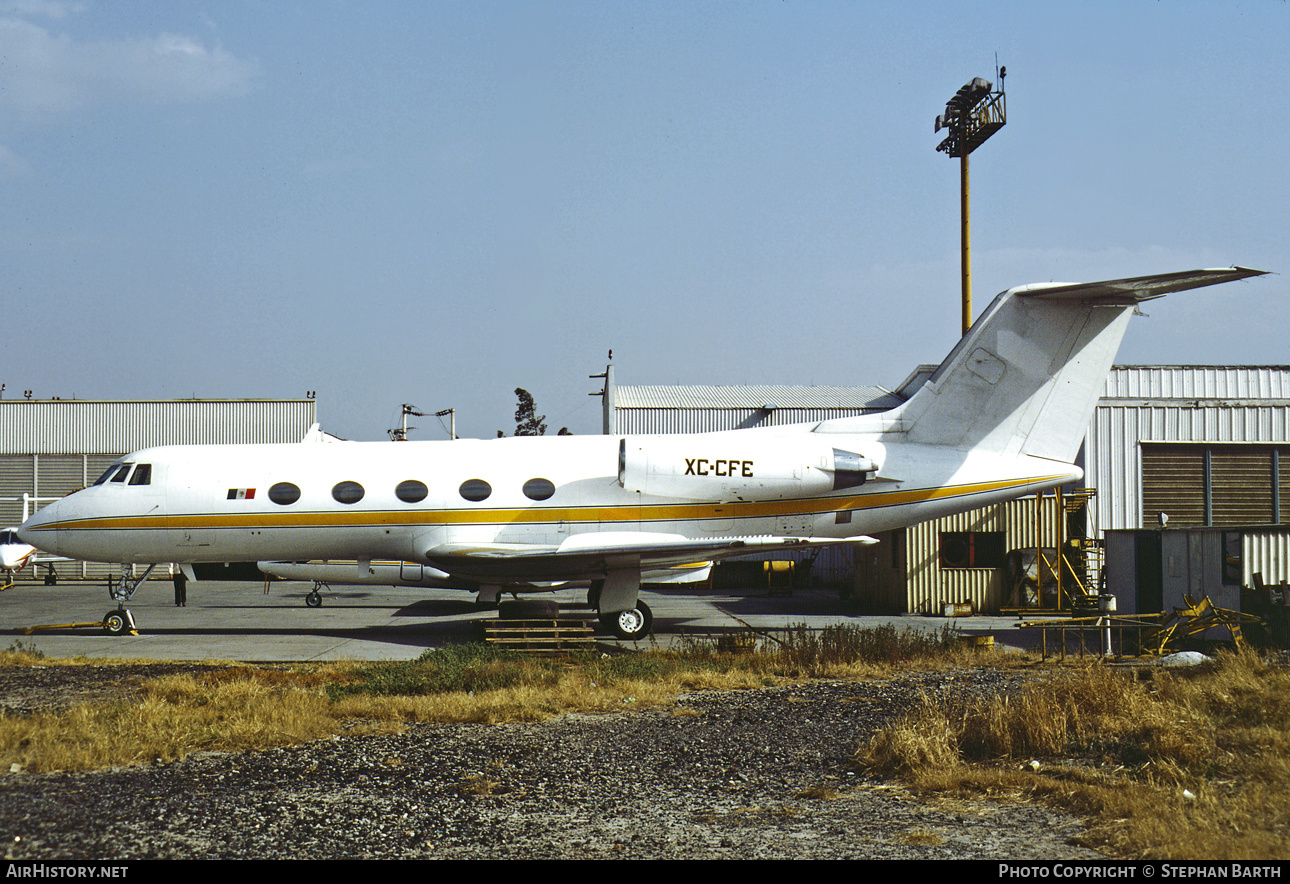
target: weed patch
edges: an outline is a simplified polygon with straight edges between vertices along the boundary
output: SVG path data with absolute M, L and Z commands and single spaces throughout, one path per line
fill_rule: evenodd
M 1088 845 L 1126 856 L 1221 859 L 1290 857 L 1290 761 L 1290 673 L 1266 666 L 1251 655 L 1228 655 L 1212 666 L 1182 671 L 1151 671 L 1146 678 L 1098 665 L 1037 680 L 1015 695 L 973 700 L 925 698 L 905 719 L 885 729 L 857 750 L 857 763 L 868 769 L 895 773 L 922 790 L 945 794 L 1026 795 L 1094 817 Z

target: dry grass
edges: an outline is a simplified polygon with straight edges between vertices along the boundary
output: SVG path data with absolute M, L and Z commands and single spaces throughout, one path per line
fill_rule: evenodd
M 913 660 L 967 661 L 950 635 L 839 627 L 815 633 L 799 628 L 773 641 L 749 634 L 723 643 L 695 641 L 683 651 L 559 661 L 533 659 L 481 645 L 444 648 L 407 662 L 262 669 L 232 663 L 209 672 L 152 679 L 138 692 L 111 702 L 81 703 L 57 712 L 27 716 L 0 716 L 0 766 L 36 771 L 89 769 L 174 760 L 196 751 L 236 751 L 294 744 L 343 732 L 397 732 L 411 722 L 483 723 L 538 721 L 569 712 L 599 713 L 671 704 L 680 693 L 704 689 L 729 690 L 753 689 L 808 677 L 872 677 Z M 52 661 L 18 644 L 0 655 L 0 666 L 104 665 L 100 660 Z M 677 716 L 697 714 L 679 707 Z
M 520 684 L 480 691 L 446 691 L 441 693 L 380 695 L 363 693 L 338 697 L 331 708 L 338 718 L 394 722 L 492 723 L 542 721 L 567 712 L 601 713 L 671 703 L 679 693 L 700 687 L 728 690 L 748 689 L 762 686 L 762 678 L 736 673 L 723 677 L 694 678 L 679 676 L 653 681 L 642 679 L 622 679 L 605 685 L 573 669 L 552 683 Z
M 175 760 L 197 751 L 238 751 L 296 744 L 340 733 L 391 733 L 417 722 L 480 723 L 539 721 L 571 711 L 598 713 L 669 704 L 682 692 L 700 689 L 747 690 L 768 684 L 766 673 L 703 662 L 696 666 L 672 656 L 583 660 L 573 665 L 499 653 L 487 647 L 473 646 L 426 654 L 420 660 L 397 664 L 331 664 L 288 669 L 262 669 L 235 664 L 196 675 L 173 675 L 149 680 L 127 697 L 107 702 L 77 703 L 59 711 L 26 716 L 0 715 L 0 768 L 40 771 L 94 769 Z M 47 660 L 23 649 L 0 652 L 0 667 L 103 665 L 102 661 Z
M 1202 670 L 1132 672 L 1098 666 L 1055 674 L 1028 687 L 1018 696 L 966 703 L 924 701 L 907 719 L 883 731 L 857 752 L 857 760 L 867 768 L 898 773 L 917 788 L 928 792 L 1040 798 L 1088 817 L 1092 826 L 1086 843 L 1114 855 L 1147 858 L 1245 859 L 1290 857 L 1290 673 L 1250 655 L 1228 655 Z
M 211 684 L 187 674 L 156 679 L 145 683 L 141 697 L 104 703 L 80 703 L 62 711 L 31 716 L 0 718 L 0 765 L 38 771 L 87 769 L 174 760 L 200 750 L 242 750 L 294 744 L 334 733 L 338 721 L 331 715 L 326 698 L 319 691 L 266 685 L 254 679 Z

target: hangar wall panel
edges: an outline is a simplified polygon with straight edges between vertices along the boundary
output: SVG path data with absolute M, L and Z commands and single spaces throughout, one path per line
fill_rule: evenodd
M 29 456 L 9 455 L 0 455 L 0 523 L 0 527 L 14 526 L 20 523 L 23 512 L 21 498 L 22 492 L 32 493 L 35 487 L 35 459 Z
M 1103 397 L 1110 398 L 1177 399 L 1290 399 L 1290 367 L 1282 366 L 1115 366 L 1109 374 Z
M 314 400 L 186 400 L 168 401 L 0 400 L 0 454 L 66 454 L 109 453 L 116 455 L 152 445 L 300 441 L 316 418 Z
M 651 434 L 712 432 L 759 426 L 783 426 L 884 411 L 900 404 L 900 398 L 879 386 L 825 387 L 752 385 L 748 386 L 616 386 L 613 391 L 613 432 L 619 434 Z
M 674 433 L 705 433 L 757 426 L 779 426 L 818 421 L 864 413 L 860 411 L 822 411 L 803 409 L 780 409 L 769 415 L 757 409 L 718 409 L 690 411 L 671 409 L 633 409 L 618 411 L 618 420 L 615 432 L 622 435 L 650 435 Z

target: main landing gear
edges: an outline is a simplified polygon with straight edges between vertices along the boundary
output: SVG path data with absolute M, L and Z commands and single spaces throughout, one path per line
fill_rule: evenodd
M 636 577 L 634 590 L 631 595 L 635 600 L 630 608 L 615 612 L 606 612 L 601 610 L 601 602 L 606 580 L 594 580 L 588 590 L 587 600 L 589 605 L 597 610 L 600 624 L 604 630 L 624 640 L 637 641 L 649 635 L 652 628 L 653 618 L 652 612 L 647 604 L 635 597 L 639 589 L 639 577 Z
M 110 579 L 108 587 L 110 598 L 117 603 L 117 608 L 106 613 L 103 619 L 103 629 L 110 635 L 132 634 L 136 632 L 136 626 L 131 613 L 125 606 L 137 589 L 155 568 L 155 564 L 149 565 L 142 575 L 136 577 L 129 574 L 129 564 L 123 564 L 120 581 L 114 584 Z
M 653 618 L 651 609 L 642 601 L 638 600 L 633 608 L 618 612 L 600 614 L 600 623 L 605 629 L 623 640 L 638 641 L 650 634 Z

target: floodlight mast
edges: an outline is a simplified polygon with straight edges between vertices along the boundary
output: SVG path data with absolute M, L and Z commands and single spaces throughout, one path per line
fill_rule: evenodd
M 1003 85 L 1007 67 L 1001 67 L 998 72 L 1000 88 L 997 92 L 992 91 L 992 84 L 982 78 L 975 78 L 960 88 L 947 104 L 944 114 L 937 116 L 934 131 L 938 132 L 945 127 L 949 133 L 936 149 L 951 157 L 960 157 L 961 192 L 960 197 L 961 221 L 962 331 L 966 334 L 972 322 L 970 269 L 969 154 L 1006 124 L 1006 103 Z

